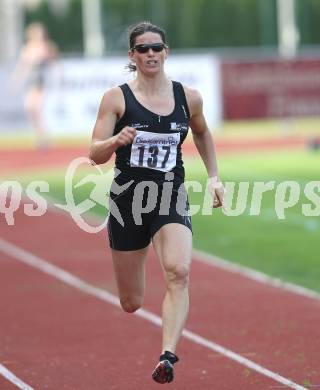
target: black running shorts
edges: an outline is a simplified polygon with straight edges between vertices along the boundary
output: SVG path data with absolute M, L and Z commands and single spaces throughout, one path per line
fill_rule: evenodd
M 109 238 L 110 247 L 116 250 L 124 251 L 137 250 L 147 247 L 155 233 L 163 226 L 170 223 L 176 223 L 184 225 L 192 231 L 191 219 L 189 215 L 189 207 L 188 198 L 183 185 L 170 190 L 161 184 L 157 184 L 158 189 L 157 194 L 153 199 L 151 207 L 147 206 L 148 202 L 148 196 L 152 196 L 149 188 L 145 188 L 142 199 L 138 200 L 138 208 L 137 205 L 137 193 L 135 193 L 135 189 L 138 183 L 135 183 L 118 196 L 111 192 L 109 204 L 109 217 L 107 226 Z M 145 212 L 141 212 L 142 207 L 148 207 Z

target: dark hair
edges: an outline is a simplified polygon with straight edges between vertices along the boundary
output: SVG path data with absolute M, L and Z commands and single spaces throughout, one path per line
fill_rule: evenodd
M 161 28 L 155 25 L 154 25 L 148 21 L 143 21 L 134 26 L 130 28 L 129 29 L 129 50 L 130 50 L 135 46 L 136 38 L 141 35 L 147 32 L 151 32 L 159 34 L 162 40 L 162 42 L 166 44 L 166 40 L 165 31 Z M 132 63 L 131 62 L 125 67 L 131 72 L 133 72 L 137 70 L 136 66 Z

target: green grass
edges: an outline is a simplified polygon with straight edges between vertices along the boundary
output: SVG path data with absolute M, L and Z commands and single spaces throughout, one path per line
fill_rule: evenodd
M 302 190 L 298 204 L 285 211 L 285 219 L 278 219 L 275 210 L 275 191 L 269 191 L 263 194 L 261 213 L 257 216 L 250 215 L 251 194 L 248 198 L 248 203 L 243 214 L 238 216 L 227 216 L 220 210 L 214 210 L 211 216 L 205 216 L 198 214 L 193 216 L 194 246 L 199 249 L 220 256 L 229 260 L 261 271 L 273 276 L 305 286 L 320 292 L 320 263 L 319 258 L 320 216 L 314 217 L 307 217 L 302 214 L 301 208 L 303 203 L 311 203 L 304 194 L 303 189 L 308 181 L 320 181 L 320 153 L 302 152 L 274 152 L 252 153 L 245 155 L 224 155 L 219 158 L 220 173 L 224 182 L 235 182 L 248 181 L 250 185 L 250 195 L 254 181 L 275 181 L 275 185 L 288 180 L 297 182 Z M 65 171 L 60 170 L 44 171 L 31 174 L 18 178 L 26 184 L 32 180 L 47 180 L 50 184 L 50 196 L 59 199 L 63 203 L 65 190 L 64 181 Z M 187 175 L 186 180 L 197 180 L 205 184 L 206 174 L 203 165 L 199 159 L 187 159 L 185 164 Z M 89 183 L 73 191 L 78 202 L 88 198 L 94 185 Z M 203 199 L 201 194 L 190 192 L 189 196 L 191 204 L 202 204 Z M 103 216 L 107 210 L 102 206 L 95 206 L 94 211 Z M 88 170 L 83 170 L 77 174 L 76 182 L 87 174 Z M 320 208 L 320 194 L 318 194 L 318 203 Z M 96 173 L 93 167 L 90 173 Z
M 285 210 L 285 219 L 278 219 L 275 210 L 275 191 L 270 191 L 263 194 L 261 213 L 257 216 L 250 215 L 250 203 L 251 199 L 249 190 L 248 205 L 244 213 L 236 217 L 224 215 L 221 210 L 214 211 L 212 216 L 205 216 L 197 215 L 193 217 L 194 235 L 194 243 L 195 247 L 220 256 L 234 262 L 248 266 L 274 276 L 320 291 L 320 268 L 319 255 L 320 217 L 307 217 L 302 214 L 301 207 L 303 203 L 311 203 L 302 192 L 307 181 L 320 181 L 320 153 L 314 154 L 307 152 L 282 152 L 270 153 L 252 154 L 245 156 L 219 158 L 220 171 L 223 181 L 249 181 L 251 190 L 253 181 L 267 182 L 273 180 L 277 186 L 281 181 L 296 181 L 302 189 L 299 202 L 293 207 Z M 205 177 L 204 169 L 198 164 L 188 162 L 187 166 L 188 178 L 193 180 L 199 177 Z M 190 202 L 201 203 L 199 194 L 194 193 L 190 195 Z M 318 210 L 320 205 L 320 194 L 318 194 Z
M 243 137 L 248 136 L 257 138 L 262 137 L 274 137 L 286 135 L 306 135 L 319 134 L 320 119 L 317 117 L 313 118 L 299 118 L 281 119 L 257 120 L 227 121 L 222 123 L 221 127 L 216 130 L 222 130 L 222 135 L 228 138 L 237 137 Z

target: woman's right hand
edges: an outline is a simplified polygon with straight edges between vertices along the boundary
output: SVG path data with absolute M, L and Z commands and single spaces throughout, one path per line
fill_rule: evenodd
M 115 136 L 115 143 L 117 147 L 125 146 L 132 143 L 136 134 L 136 129 L 132 127 L 126 126 Z

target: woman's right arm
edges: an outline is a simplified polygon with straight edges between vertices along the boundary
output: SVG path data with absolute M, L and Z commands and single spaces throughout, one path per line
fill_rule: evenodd
M 118 147 L 127 145 L 133 141 L 136 131 L 134 128 L 126 126 L 117 134 L 113 136 L 115 125 L 118 118 L 121 117 L 124 111 L 124 100 L 120 88 L 114 88 L 105 93 L 101 101 L 95 125 L 93 131 L 89 157 L 94 163 L 99 164 L 106 163 L 111 157 Z

